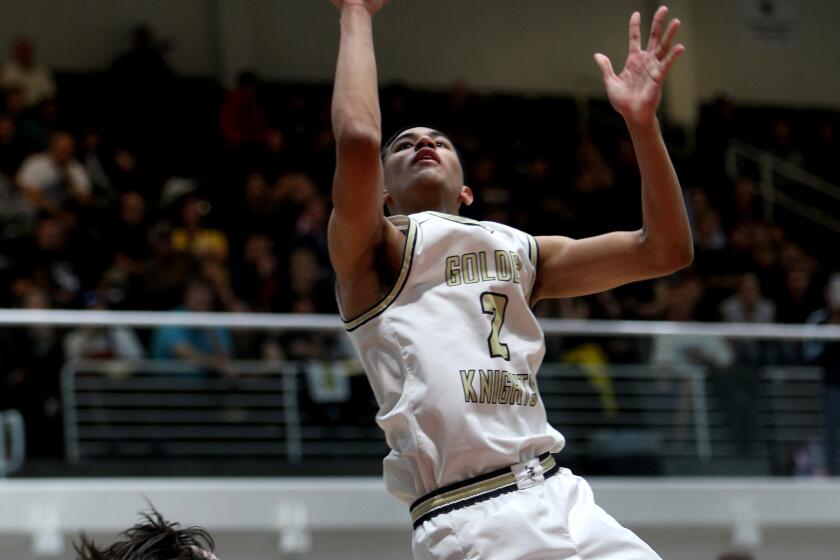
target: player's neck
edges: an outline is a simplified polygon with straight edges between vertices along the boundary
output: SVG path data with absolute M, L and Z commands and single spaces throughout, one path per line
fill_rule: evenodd
M 453 207 L 444 203 L 438 204 L 419 204 L 413 205 L 409 204 L 397 206 L 390 209 L 393 215 L 408 215 L 428 211 L 442 213 L 452 215 L 459 215 L 459 206 Z

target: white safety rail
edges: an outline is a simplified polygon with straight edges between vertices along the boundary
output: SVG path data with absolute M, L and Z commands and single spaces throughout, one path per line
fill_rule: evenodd
M 26 451 L 25 445 L 24 424 L 23 418 L 19 411 L 15 410 L 9 410 L 5 411 L 0 411 L 0 478 L 13 473 L 19 469 L 24 463 Z
M 161 326 L 216 327 L 245 330 L 343 332 L 343 324 L 338 316 L 309 314 L 201 313 L 175 312 L 96 311 L 33 310 L 6 309 L 0 311 L 0 326 L 49 325 L 69 327 L 90 326 L 122 326 L 153 328 Z M 731 323 L 693 323 L 689 322 L 541 319 L 540 323 L 546 335 L 572 335 L 649 337 L 657 335 L 716 336 L 734 339 L 811 340 L 840 340 L 840 325 L 810 325 Z

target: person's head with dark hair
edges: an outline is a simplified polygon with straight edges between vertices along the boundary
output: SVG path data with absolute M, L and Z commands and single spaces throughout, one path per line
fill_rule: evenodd
M 237 84 L 239 88 L 249 88 L 256 89 L 259 83 L 258 75 L 254 71 L 246 70 L 239 73 L 237 77 Z
M 50 136 L 49 143 L 49 153 L 52 159 L 59 165 L 65 165 L 74 157 L 75 151 L 75 141 L 73 136 L 68 132 L 61 130 L 55 132 Z
M 216 308 L 217 302 L 217 295 L 213 284 L 201 276 L 197 276 L 190 280 L 185 289 L 183 300 L 183 305 L 186 310 L 193 312 L 207 312 L 212 311 Z
M 77 560 L 218 560 L 214 552 L 215 545 L 213 539 L 205 529 L 198 527 L 190 527 L 181 529 L 178 523 L 166 521 L 158 511 L 152 508 L 150 512 L 141 513 L 142 519 L 135 525 L 121 534 L 126 538 L 105 548 L 99 548 L 83 534 L 74 546 Z
M 450 138 L 436 129 L 425 127 L 410 127 L 399 130 L 383 144 L 381 154 L 384 172 L 385 202 L 390 212 L 396 214 L 408 214 L 428 210 L 435 210 L 457 215 L 461 204 L 471 205 L 473 198 L 472 190 L 464 184 L 463 166 L 459 154 Z
M 12 49 L 12 54 L 16 62 L 23 68 L 28 69 L 34 64 L 34 48 L 31 39 L 25 36 L 21 36 L 14 41 Z

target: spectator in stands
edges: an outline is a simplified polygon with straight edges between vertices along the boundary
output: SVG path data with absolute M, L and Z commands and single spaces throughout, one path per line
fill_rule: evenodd
M 182 252 L 175 251 L 172 246 L 172 227 L 166 222 L 162 221 L 154 224 L 149 231 L 149 245 L 151 253 L 151 257 L 146 263 L 143 275 L 143 298 L 145 308 L 158 310 L 167 309 L 177 306 L 181 302 L 185 287 L 193 273 L 193 260 L 191 256 Z
M 314 199 L 319 196 L 318 190 L 315 184 L 307 174 L 299 172 L 282 175 L 271 187 L 270 194 L 276 222 L 274 233 L 276 240 L 290 240 L 295 237 L 299 218 Z M 279 251 L 288 251 L 288 247 L 278 247 Z
M 150 249 L 148 233 L 149 225 L 147 220 L 146 201 L 140 193 L 133 191 L 128 191 L 121 194 L 117 217 L 109 228 L 110 234 L 109 239 L 115 264 L 121 269 L 132 275 L 141 273 L 150 255 Z
M 17 256 L 13 273 L 16 280 L 13 289 L 16 294 L 23 295 L 33 286 L 45 291 L 51 303 L 64 307 L 72 307 L 78 305 L 82 289 L 83 271 L 80 266 L 79 254 L 71 249 L 68 237 L 68 228 L 64 221 L 53 217 L 45 216 L 36 222 L 34 239 L 22 247 Z
M 18 173 L 17 180 L 26 195 L 38 209 L 54 216 L 58 215 L 70 205 L 87 206 L 91 201 L 91 186 L 89 177 L 83 166 L 74 157 L 75 144 L 73 137 L 68 132 L 57 132 L 50 139 L 49 150 L 43 153 L 33 154 L 24 160 Z
M 273 242 L 269 236 L 263 234 L 255 233 L 248 237 L 244 244 L 244 260 L 237 268 L 234 274 L 234 285 L 237 295 L 247 302 L 252 310 L 258 312 L 269 312 L 275 307 L 283 286 L 279 276 L 279 263 L 274 251 Z
M 333 293 L 333 284 L 326 269 L 321 263 L 316 252 L 304 245 L 292 251 L 289 261 L 289 288 L 287 292 L 279 310 L 283 312 L 308 314 L 315 313 L 336 313 L 335 298 L 328 295 Z M 288 332 L 283 338 L 287 356 L 293 359 L 324 359 L 330 356 L 336 341 L 333 335 L 318 333 L 306 333 Z
M 49 68 L 36 64 L 34 47 L 29 37 L 19 37 L 13 44 L 11 57 L 0 71 L 0 85 L 3 89 L 18 88 L 22 91 L 26 108 L 36 107 L 49 98 L 54 97 L 56 88 Z
M 134 360 L 142 359 L 145 353 L 139 339 L 131 328 L 116 326 L 114 327 L 80 327 L 71 331 L 63 339 L 64 354 L 66 359 Z M 85 308 L 92 310 L 104 310 L 108 308 L 107 301 L 107 294 L 96 292 L 90 292 L 84 295 Z
M 5 112 L 14 120 L 16 136 L 19 142 L 27 152 L 40 151 L 47 147 L 47 135 L 43 126 L 32 112 L 26 109 L 23 92 L 17 86 L 6 89 L 3 97 Z
M 238 77 L 236 89 L 230 92 L 220 111 L 220 128 L 223 137 L 229 147 L 249 147 L 254 150 L 266 141 L 269 128 L 265 110 L 259 100 L 259 82 L 256 74 L 252 72 L 242 72 Z
M 258 162 L 258 169 L 263 170 L 268 181 L 272 183 L 284 174 L 292 171 L 296 164 L 299 165 L 298 158 L 291 152 L 292 148 L 287 141 L 286 134 L 281 130 L 277 128 L 271 128 L 266 131 L 264 144 Z
M 172 45 L 156 38 L 153 27 L 140 23 L 131 30 L 130 48 L 113 62 L 110 77 L 113 98 L 120 100 L 114 107 L 110 118 L 123 139 L 130 138 L 145 147 L 144 154 L 155 153 L 164 145 L 161 135 L 173 127 L 171 120 L 176 114 L 174 89 L 177 85 L 174 74 L 165 58 Z
M 116 75 L 117 79 L 123 79 L 133 83 L 142 84 L 146 87 L 150 88 L 171 77 L 172 72 L 166 60 L 166 54 L 172 46 L 167 42 L 158 40 L 152 27 L 146 24 L 138 24 L 131 30 L 131 44 L 129 50 L 118 57 L 113 64 L 113 70 Z
M 167 559 L 190 560 L 219 560 L 214 553 L 214 541 L 207 531 L 199 527 L 190 527 L 182 530 L 179 524 L 166 521 L 158 511 L 151 507 L 151 512 L 141 513 L 143 519 L 138 523 L 124 532 L 125 540 L 114 543 L 108 547 L 100 549 L 83 534 L 78 543 L 74 545 L 78 560 L 158 560 Z
M 231 245 L 241 252 L 248 237 L 255 234 L 264 234 L 274 237 L 273 233 L 278 226 L 274 212 L 274 204 L 271 198 L 268 183 L 264 174 L 257 171 L 248 173 L 245 179 L 240 198 L 235 207 L 228 216 L 228 222 L 225 228 L 231 236 Z
M 702 380 L 711 372 L 730 366 L 735 358 L 732 348 L 726 340 L 718 336 L 656 335 L 653 340 L 651 363 L 663 370 L 663 391 L 673 399 L 676 434 L 681 437 L 688 424 L 688 416 L 692 408 L 692 380 L 699 375 Z M 703 287 L 698 277 L 692 276 L 675 277 L 665 282 L 664 303 L 661 318 L 672 321 L 687 321 L 696 320 L 698 306 L 702 300 Z
M 234 352 L 232 335 L 229 330 L 219 327 L 210 327 L 206 328 L 165 326 L 157 329 L 153 335 L 150 354 L 153 359 L 163 360 L 170 359 L 187 360 L 206 370 L 223 374 L 229 376 L 234 375 L 228 364 Z M 217 309 L 216 295 L 212 285 L 205 279 L 195 278 L 188 285 L 185 291 L 182 305 L 172 311 L 183 311 L 197 313 L 213 311 Z
M 31 233 L 35 222 L 37 211 L 13 181 L 0 173 L 0 242 L 7 241 L 13 244 L 17 243 Z
M 113 186 L 106 170 L 106 159 L 103 152 L 101 135 L 99 131 L 94 129 L 88 129 L 83 133 L 81 145 L 82 147 L 80 161 L 89 177 L 96 198 L 107 200 L 113 196 Z
M 836 155 L 840 152 L 840 142 L 838 142 L 835 124 L 826 119 L 818 123 L 816 134 L 809 136 L 814 139 L 813 144 L 807 150 L 805 163 L 809 170 L 828 181 L 837 184 L 840 180 L 840 164 Z
M 317 253 L 305 245 L 292 250 L 289 261 L 289 288 L 283 310 L 292 313 L 328 313 L 335 312 L 334 298 L 329 297 L 334 293 L 331 279 L 327 271 L 321 263 Z
M 15 177 L 19 167 L 26 155 L 26 149 L 17 132 L 17 127 L 14 119 L 12 115 L 8 113 L 2 113 L 0 116 L 0 173 L 11 179 Z
M 789 121 L 780 117 L 773 122 L 770 128 L 768 151 L 777 157 L 784 160 L 797 165 L 802 165 L 804 158 L 797 144 L 792 127 Z
M 803 323 L 810 314 L 821 306 L 821 302 L 818 296 L 818 290 L 814 290 L 813 276 L 809 267 L 805 265 L 798 265 L 786 270 L 784 289 L 778 300 L 778 321 L 788 323 Z
M 721 317 L 726 322 L 770 323 L 775 321 L 776 307 L 774 303 L 763 296 L 758 278 L 754 273 L 745 273 L 741 277 L 736 294 L 725 300 L 721 307 Z
M 209 213 L 212 207 L 208 201 L 193 194 L 188 194 L 181 200 L 178 226 L 173 229 L 171 238 L 172 246 L 175 251 L 187 253 L 199 258 L 210 256 L 224 261 L 228 259 L 229 245 L 226 234 L 219 229 L 209 228 L 204 225 L 204 219 Z
M 60 331 L 53 326 L 28 326 L 0 330 L 0 394 L 12 408 L 18 409 L 24 417 L 26 428 L 27 453 L 30 458 L 57 458 L 62 456 L 62 434 L 59 372 L 63 363 Z M 48 293 L 39 287 L 30 284 L 20 295 L 18 303 L 22 309 L 48 309 L 52 306 Z
M 722 320 L 726 322 L 745 323 L 771 323 L 776 321 L 776 305 L 762 294 L 762 289 L 758 278 L 753 272 L 741 275 L 736 293 L 722 303 L 720 310 Z M 731 342 L 738 357 L 738 364 L 746 366 L 755 366 L 778 363 L 778 345 L 772 342 L 757 340 L 738 340 Z
M 840 342 L 826 342 L 808 341 L 803 346 L 803 357 L 807 362 L 820 366 L 823 370 L 823 383 L 825 442 L 826 469 L 832 476 L 840 476 Z M 825 307 L 814 312 L 807 319 L 806 323 L 840 325 L 840 273 L 833 273 L 829 279 L 825 292 Z

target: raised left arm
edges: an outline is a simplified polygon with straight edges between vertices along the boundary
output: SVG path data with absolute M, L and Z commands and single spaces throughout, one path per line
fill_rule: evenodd
M 663 6 L 655 14 L 647 47 L 642 51 L 640 44 L 640 16 L 637 11 L 630 17 L 629 34 L 629 52 L 623 71 L 616 75 L 608 58 L 599 52 L 594 57 L 602 72 L 611 104 L 623 117 L 630 133 L 641 174 L 643 221 L 642 229 L 630 232 L 615 232 L 578 240 L 560 236 L 537 236 L 540 258 L 533 300 L 578 296 L 600 292 L 631 282 L 667 275 L 690 264 L 693 258 L 693 243 L 679 182 L 664 143 L 655 112 L 661 99 L 662 85 L 675 61 L 685 49 L 681 44 L 670 46 L 680 24 L 676 18 L 670 22 L 663 36 L 662 30 L 668 9 Z

